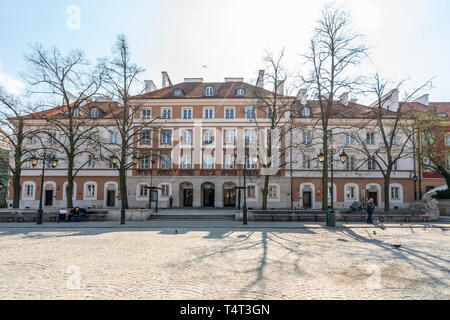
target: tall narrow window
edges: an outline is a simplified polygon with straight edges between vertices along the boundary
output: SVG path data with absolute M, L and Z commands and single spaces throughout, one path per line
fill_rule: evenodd
M 214 141 L 214 132 L 212 131 L 206 131 L 204 132 L 204 136 L 203 143 L 206 144 L 212 144 Z
M 212 169 L 213 165 L 212 156 L 211 154 L 204 154 L 203 157 L 203 168 L 206 169 Z
M 226 108 L 225 111 L 225 119 L 234 119 L 235 115 L 234 117 L 234 108 Z
M 214 115 L 214 109 L 212 108 L 205 108 L 204 111 L 204 119 L 212 119 Z
M 164 169 L 169 169 L 171 168 L 171 164 L 170 155 L 168 154 L 162 154 L 161 157 L 161 168 Z
M 182 159 L 182 168 L 185 169 L 191 169 L 191 154 L 183 154 Z
M 373 132 L 367 132 L 366 135 L 366 144 L 371 145 L 375 144 L 375 133 Z
M 229 154 L 225 154 L 225 169 L 233 169 L 234 167 L 233 159 L 233 155 Z
M 163 131 L 161 135 L 161 143 L 164 144 L 171 144 L 171 136 L 172 132 L 170 131 Z
M 165 108 L 166 109 L 162 109 L 162 112 L 161 117 L 164 119 L 171 119 L 171 109 Z
M 145 119 L 151 119 L 151 110 L 149 109 L 143 109 L 142 112 L 142 118 Z
M 226 130 L 225 133 L 225 143 L 228 144 L 234 144 L 234 130 Z
M 249 106 L 245 108 L 246 112 L 246 118 L 249 119 L 255 119 L 256 117 L 256 112 L 255 107 Z
M 368 170 L 376 170 L 376 163 L 374 159 L 373 158 L 369 158 L 368 161 Z
M 145 156 L 141 157 L 140 166 L 141 169 L 148 169 L 149 167 L 149 162 L 150 164 L 149 157 L 148 155 L 143 155 Z
M 303 144 L 311 144 L 311 133 L 307 131 L 308 132 L 303 132 Z
M 183 132 L 182 140 L 183 144 L 191 144 L 192 142 L 192 132 L 188 130 L 187 130 Z
M 141 144 L 146 145 L 152 144 L 151 143 L 151 133 L 148 131 L 144 131 L 146 132 L 142 132 L 141 137 Z
M 192 119 L 192 109 L 183 109 L 183 119 Z
M 346 133 L 345 138 L 346 136 L 346 144 L 349 145 L 353 144 L 354 142 L 354 138 L 352 133 Z
M 310 156 L 306 155 L 303 155 L 302 158 L 302 168 L 305 169 L 310 169 L 311 167 L 311 161 Z

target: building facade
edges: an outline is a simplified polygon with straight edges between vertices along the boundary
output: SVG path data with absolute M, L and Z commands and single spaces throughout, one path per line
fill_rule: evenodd
M 243 203 L 244 168 L 247 188 L 247 204 L 249 208 L 261 208 L 265 171 L 261 163 L 269 134 L 274 135 L 267 114 L 256 106 L 255 91 L 260 95 L 271 95 L 260 80 L 257 86 L 246 83 L 240 78 L 225 78 L 225 82 L 206 82 L 197 78 L 188 78 L 173 86 L 167 73 L 163 72 L 162 89 L 156 89 L 152 81 L 146 81 L 146 93 L 130 98 L 130 104 L 139 109 L 137 122 L 152 121 L 147 131 L 141 133 L 129 154 L 139 160 L 126 172 L 127 180 L 128 203 L 131 208 L 147 208 L 149 203 L 148 185 L 158 187 L 159 207 L 169 207 L 169 197 L 173 198 L 173 207 L 188 208 L 235 208 Z M 275 142 L 275 149 L 292 150 L 280 155 L 278 160 L 272 159 L 272 165 L 277 168 L 271 171 L 268 190 L 268 209 L 289 209 L 291 205 L 295 208 L 321 209 L 321 180 L 322 164 L 316 159 L 322 148 L 312 142 L 317 136 L 314 101 L 306 101 L 306 91 L 301 89 L 298 96 L 292 98 L 292 112 L 286 113 L 280 121 L 293 130 Z M 379 170 L 358 151 L 351 132 L 357 129 L 368 137 L 368 143 L 375 147 L 381 143 L 380 137 L 370 133 L 375 124 L 367 119 L 367 112 L 371 108 L 352 101 L 344 94 L 334 106 L 349 116 L 333 118 L 329 125 L 333 133 L 330 145 L 334 147 L 336 160 L 341 149 L 349 155 L 346 163 L 334 162 L 334 183 L 333 188 L 335 208 L 348 208 L 354 201 L 363 201 L 372 196 L 381 208 L 384 204 L 384 180 Z M 92 152 L 87 152 L 77 159 L 78 170 L 75 180 L 74 205 L 90 208 L 120 208 L 121 196 L 119 190 L 119 173 L 105 156 L 95 156 L 97 147 L 92 146 Z M 401 159 L 396 165 L 392 174 L 389 188 L 391 207 L 407 208 L 409 202 L 414 200 L 414 180 L 416 165 L 414 155 Z M 60 160 L 57 168 L 46 168 L 43 198 L 44 208 L 60 208 L 66 206 L 67 167 L 63 154 L 55 151 Z M 93 101 L 81 108 L 84 115 L 95 120 L 96 125 L 103 124 L 97 131 L 103 141 L 119 145 L 119 135 L 111 118 L 111 108 L 109 102 Z M 40 174 L 41 168 L 26 165 L 22 172 L 21 208 L 37 208 L 39 204 Z M 45 121 L 30 117 L 28 126 L 46 126 Z M 52 144 L 51 137 L 41 139 L 48 144 Z M 26 142 L 32 144 L 37 142 L 31 138 Z

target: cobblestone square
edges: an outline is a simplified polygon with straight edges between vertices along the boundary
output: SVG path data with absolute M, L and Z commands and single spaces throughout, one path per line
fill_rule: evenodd
M 174 228 L 170 227 L 152 228 L 79 228 L 68 229 L 0 228 L 0 299 L 7 299 L 380 299 L 450 299 L 450 233 L 447 228 L 342 228 L 331 229 L 319 228 L 285 229 L 279 228 Z

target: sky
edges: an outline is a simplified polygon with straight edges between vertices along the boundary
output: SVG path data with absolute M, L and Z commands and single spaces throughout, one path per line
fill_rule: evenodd
M 153 79 L 157 87 L 161 87 L 161 71 L 167 71 L 173 83 L 181 82 L 185 77 L 203 77 L 205 81 L 222 81 L 226 77 L 242 77 L 249 82 L 255 82 L 258 70 L 264 67 L 263 58 L 266 49 L 275 53 L 285 46 L 287 67 L 293 71 L 300 72 L 306 70 L 300 55 L 306 53 L 316 19 L 320 17 L 320 10 L 327 1 L 281 0 L 167 0 L 163 1 L 73 0 L 18 0 L 12 1 L 0 0 L 0 84 L 13 94 L 24 93 L 25 85 L 20 76 L 25 71 L 24 54 L 30 51 L 30 45 L 40 43 L 46 47 L 56 47 L 65 53 L 72 48 L 83 49 L 91 62 L 108 55 L 117 35 L 123 33 L 128 37 L 134 62 L 146 69 L 144 79 Z M 365 41 L 370 47 L 370 60 L 361 65 L 359 72 L 369 75 L 378 72 L 385 77 L 397 80 L 410 79 L 404 89 L 409 91 L 434 77 L 433 87 L 429 92 L 431 101 L 450 101 L 450 0 L 348 0 L 336 2 L 351 12 L 354 30 L 365 35 Z

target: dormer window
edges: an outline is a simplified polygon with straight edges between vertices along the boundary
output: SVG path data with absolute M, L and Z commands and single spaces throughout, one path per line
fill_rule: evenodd
M 305 117 L 309 117 L 311 114 L 311 109 L 308 107 L 306 107 L 302 109 L 302 116 Z
M 99 114 L 98 108 L 95 107 L 91 109 L 90 112 L 90 116 L 94 118 L 97 118 Z
M 185 95 L 184 90 L 180 88 L 175 88 L 174 92 L 174 96 L 177 97 L 181 97 Z
M 245 96 L 246 94 L 246 90 L 243 88 L 237 88 L 236 92 L 236 96 Z
M 73 116 L 75 117 L 79 117 L 80 115 L 80 110 L 77 108 L 75 108 L 73 112 Z
M 213 86 L 207 86 L 205 89 L 204 95 L 207 96 L 213 96 L 215 95 L 215 91 Z

